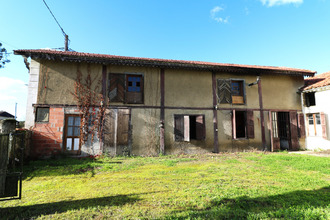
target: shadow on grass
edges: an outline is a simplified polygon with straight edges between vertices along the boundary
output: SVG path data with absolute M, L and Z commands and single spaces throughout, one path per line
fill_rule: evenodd
M 57 213 L 61 213 L 72 210 L 86 209 L 96 207 L 116 206 L 120 206 L 131 203 L 133 203 L 142 200 L 137 196 L 141 194 L 130 194 L 128 195 L 120 195 L 105 197 L 86 199 L 48 203 L 32 205 L 24 206 L 12 207 L 4 208 L 0 208 L 0 214 L 1 214 L 0 218 L 5 217 L 5 219 L 33 219 L 39 216 L 44 215 L 48 215 Z
M 173 212 L 170 216 L 166 216 L 166 219 L 196 219 L 194 218 L 203 219 L 245 219 L 249 218 L 256 219 L 274 218 L 287 219 L 326 219 L 330 214 L 327 210 L 330 203 L 330 187 L 325 187 L 318 190 L 304 191 L 298 191 L 277 195 L 253 198 L 250 198 L 246 196 L 234 198 L 227 198 L 219 200 L 212 200 L 206 208 L 202 209 L 189 208 L 179 211 Z M 319 211 L 312 210 L 317 208 L 323 209 Z
M 61 158 L 59 159 L 41 160 L 37 161 L 33 161 L 28 165 L 24 166 L 23 171 L 23 180 L 30 181 L 35 177 L 48 176 L 60 176 L 80 174 L 90 172 L 92 177 L 95 175 L 95 171 L 101 168 L 105 165 L 107 165 L 107 169 L 111 169 L 111 167 L 119 166 L 123 162 L 119 161 L 104 161 L 96 160 L 92 158 Z

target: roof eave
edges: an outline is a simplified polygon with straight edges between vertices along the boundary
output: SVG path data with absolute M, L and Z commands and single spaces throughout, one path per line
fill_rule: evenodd
M 158 60 L 142 59 L 134 59 L 115 57 L 108 57 L 104 58 L 100 57 L 78 56 L 69 55 L 63 54 L 53 54 L 45 52 L 44 53 L 27 51 L 21 50 L 15 50 L 14 53 L 16 55 L 20 55 L 34 59 L 59 60 L 69 62 L 83 62 L 100 64 L 107 65 L 116 65 L 137 66 L 141 66 L 163 68 L 184 69 L 188 69 L 204 71 L 210 71 L 217 72 L 224 71 L 236 73 L 251 74 L 255 75 L 266 74 L 271 74 L 309 76 L 314 76 L 316 72 L 312 71 L 302 70 L 281 70 L 258 67 L 245 67 L 229 65 L 228 66 L 224 65 L 199 64 L 189 63 L 171 62 Z

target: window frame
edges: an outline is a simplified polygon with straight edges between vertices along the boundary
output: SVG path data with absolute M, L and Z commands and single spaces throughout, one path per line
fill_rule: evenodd
M 125 83 L 126 87 L 125 92 L 125 103 L 130 104 L 144 104 L 144 79 L 143 74 L 137 73 L 125 73 Z M 131 81 L 127 80 L 130 78 L 128 77 L 136 77 L 140 78 L 140 91 L 128 91 L 129 87 L 130 89 L 129 82 Z M 141 99 L 139 102 L 138 100 L 132 101 L 128 100 L 130 99 L 129 97 L 130 95 L 137 96 L 140 94 L 141 98 Z
M 177 142 L 182 142 L 201 141 L 205 141 L 206 139 L 206 134 L 205 115 L 203 114 L 174 114 L 174 141 Z M 195 127 L 195 133 L 193 138 L 191 138 L 192 134 L 191 127 Z M 175 126 L 177 125 L 177 120 L 178 118 L 182 118 L 181 124 L 179 126 Z M 201 128 L 198 124 L 198 117 L 202 118 Z M 195 119 L 195 124 L 194 126 L 190 125 L 191 121 L 194 117 Z M 190 128 L 188 129 L 184 129 L 188 127 Z M 182 137 L 178 136 L 182 135 Z
M 49 123 L 50 109 L 49 107 L 36 107 L 35 116 L 35 122 L 38 123 Z M 48 109 L 47 119 L 43 121 L 44 120 L 37 120 L 40 118 L 39 114 L 42 114 L 38 112 L 40 111 L 39 110 L 43 109 Z
M 308 124 L 308 136 L 311 137 L 322 137 L 323 135 L 323 129 L 324 129 L 322 125 L 321 116 L 322 118 L 321 113 L 307 113 L 306 116 Z M 312 134 L 311 134 L 310 130 L 311 132 L 310 126 L 313 126 L 313 129 L 312 129 L 314 133 Z M 311 122 L 313 123 L 310 123 Z
M 231 115 L 232 113 L 232 139 L 235 140 L 249 139 L 253 139 L 255 138 L 254 131 L 254 115 L 253 110 L 237 109 L 233 109 Z M 237 129 L 236 116 L 236 112 L 243 112 L 244 114 L 244 128 L 245 136 L 243 137 L 237 137 Z
M 304 103 L 306 107 L 315 106 L 316 106 L 316 101 L 315 92 L 308 92 L 304 93 L 304 95 L 305 103 Z
M 82 118 L 80 114 L 65 114 L 64 120 L 65 120 L 64 128 L 63 141 L 63 150 L 68 153 L 75 154 L 80 154 L 81 150 L 81 133 L 80 126 Z M 74 127 L 72 128 L 78 127 L 79 129 L 79 136 L 74 135 L 74 128 L 72 131 L 73 135 L 68 135 L 68 128 L 70 127 Z M 71 150 L 68 150 L 67 147 L 67 139 L 72 137 Z M 74 142 L 78 137 L 79 139 L 79 143 L 78 150 L 74 150 Z M 68 119 L 69 121 L 69 117 L 74 117 L 73 126 L 69 126 Z M 79 126 L 75 126 L 75 118 L 79 118 L 80 119 L 80 123 Z
M 218 103 L 221 104 L 241 105 L 246 105 L 246 94 L 245 83 L 245 79 L 233 78 L 226 79 L 220 78 L 218 78 L 217 81 L 217 89 Z M 220 80 L 224 81 L 221 83 L 223 83 L 226 81 L 230 81 L 230 100 L 227 102 L 222 102 L 224 101 L 220 99 L 221 95 L 221 89 L 224 89 L 223 86 L 220 86 Z M 234 82 L 239 83 L 239 89 L 240 87 L 239 93 L 241 94 L 237 95 L 233 95 L 233 83 L 236 83 Z M 236 102 L 232 100 L 237 100 L 238 97 L 241 97 L 243 101 L 242 103 Z M 228 85 L 227 88 L 228 90 Z
M 110 102 L 113 103 L 120 102 L 118 103 L 133 104 L 144 104 L 144 74 L 140 73 L 117 73 L 109 72 L 108 75 L 107 96 Z M 137 87 L 135 86 L 134 88 L 140 88 L 140 91 L 129 91 L 129 90 L 132 86 L 129 85 L 130 81 L 129 82 L 129 77 L 138 77 L 141 84 Z M 114 85 L 110 85 L 113 80 Z

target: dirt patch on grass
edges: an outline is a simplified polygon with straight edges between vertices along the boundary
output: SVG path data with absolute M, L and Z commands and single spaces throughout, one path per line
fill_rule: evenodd
M 303 154 L 315 156 L 324 157 L 330 157 L 330 150 L 326 150 L 322 151 L 304 151 L 290 152 L 288 153 Z

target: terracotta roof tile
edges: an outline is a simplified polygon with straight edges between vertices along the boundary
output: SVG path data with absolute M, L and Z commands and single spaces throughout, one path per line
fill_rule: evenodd
M 303 89 L 304 91 L 312 89 L 321 87 L 328 86 L 330 85 L 330 72 L 325 72 L 325 73 L 317 75 L 313 77 L 305 79 L 305 87 Z
M 265 66 L 251 65 L 246 65 L 223 63 L 219 63 L 199 61 L 174 60 L 170 59 L 143 58 L 139 57 L 134 57 L 122 56 L 99 54 L 78 52 L 68 51 L 62 51 L 47 49 L 25 49 L 23 50 L 16 50 L 13 52 L 17 55 L 33 56 L 42 55 L 47 56 L 51 56 L 55 57 L 59 59 L 65 57 L 82 61 L 87 59 L 98 60 L 98 62 L 104 62 L 113 60 L 120 61 L 139 63 L 142 65 L 147 63 L 151 65 L 151 64 L 160 65 L 170 65 L 174 68 L 186 67 L 195 68 L 207 68 L 214 69 L 224 67 L 228 68 L 241 69 L 254 69 L 263 70 L 278 71 L 283 73 L 287 72 L 300 74 L 309 76 L 313 76 L 317 72 L 308 70 L 284 67 Z

